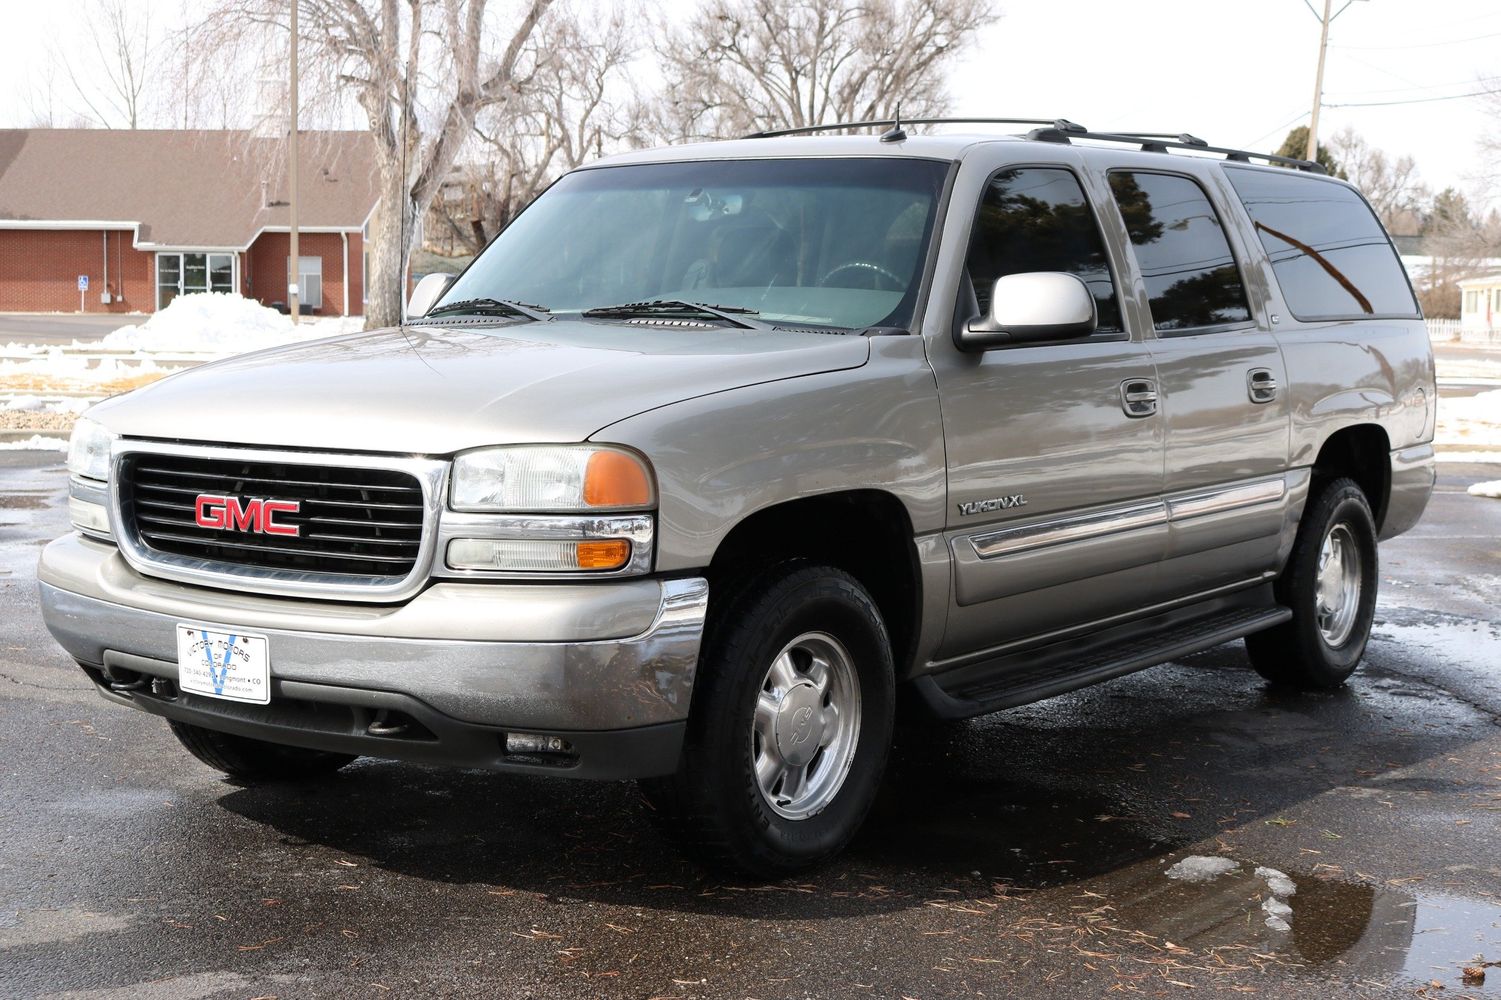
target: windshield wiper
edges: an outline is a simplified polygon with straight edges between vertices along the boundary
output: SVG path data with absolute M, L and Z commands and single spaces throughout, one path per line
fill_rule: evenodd
M 463 300 L 438 306 L 419 319 L 427 319 L 443 315 L 454 315 L 466 313 L 481 315 L 497 313 L 520 316 L 535 321 L 544 321 L 550 318 L 548 309 L 543 306 L 502 299 L 482 297 Z
M 641 316 L 675 316 L 694 315 L 715 318 L 744 329 L 764 329 L 766 325 L 742 317 L 758 315 L 758 311 L 751 308 L 692 302 L 674 299 L 656 299 L 588 309 L 581 312 L 582 316 L 592 318 L 627 318 Z

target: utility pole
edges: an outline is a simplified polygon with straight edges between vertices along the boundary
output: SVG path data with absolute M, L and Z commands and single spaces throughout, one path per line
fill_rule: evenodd
M 298 85 L 298 49 L 299 45 L 298 12 L 299 0 L 291 0 L 290 33 L 290 124 L 288 157 L 289 165 L 289 200 L 290 234 L 288 292 L 289 312 L 294 325 L 299 322 L 300 302 L 299 273 L 298 188 L 299 160 Z
M 1316 159 L 1317 147 L 1317 135 L 1322 95 L 1322 87 L 1324 71 L 1332 4 L 1331 0 L 1324 0 L 1321 28 L 1321 37 L 1318 57 L 1314 95 L 1305 156 L 1306 160 L 1312 161 Z
M 1330 23 L 1347 9 L 1355 0 L 1347 0 L 1339 9 L 1331 14 L 1332 0 L 1324 0 L 1321 21 L 1321 35 L 1317 65 L 1314 94 L 1305 155 L 1305 160 L 1314 161 L 1317 155 L 1317 138 L 1322 97 L 1322 88 Z M 1319 16 L 1308 0 L 1304 0 L 1310 11 Z

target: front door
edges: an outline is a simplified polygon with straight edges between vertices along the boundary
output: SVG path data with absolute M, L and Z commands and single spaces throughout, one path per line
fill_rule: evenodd
M 164 252 L 157 254 L 157 310 L 164 309 L 177 295 L 210 292 L 232 293 L 235 289 L 235 255 L 230 253 L 195 253 Z
M 1153 399 L 1157 376 L 1152 354 L 1122 319 L 1120 286 L 1074 153 L 1061 149 L 1037 153 L 1055 161 L 1029 166 L 1005 166 L 956 182 L 950 213 L 974 213 L 955 314 L 956 325 L 985 312 L 991 287 L 1002 274 L 1058 270 L 1078 275 L 1094 293 L 1100 322 L 1094 336 L 974 352 L 960 352 L 951 337 L 930 336 L 929 349 L 941 399 L 949 476 L 948 543 L 952 560 L 954 601 L 939 658 L 950 662 L 1007 644 L 1133 611 L 1150 602 L 1168 535 L 1163 501 L 1163 422 Z

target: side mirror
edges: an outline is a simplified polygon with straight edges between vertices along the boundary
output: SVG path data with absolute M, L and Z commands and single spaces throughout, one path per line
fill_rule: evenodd
M 424 317 L 448 289 L 455 279 L 456 275 L 444 273 L 432 273 L 426 275 L 418 281 L 407 304 L 405 318 L 412 319 Z
M 1087 286 L 1075 275 L 1063 272 L 1030 272 L 1003 276 L 995 282 L 988 316 L 972 319 L 960 332 L 960 347 L 967 350 L 981 350 L 1019 343 L 1084 337 L 1093 333 L 1097 325 L 1096 303 Z

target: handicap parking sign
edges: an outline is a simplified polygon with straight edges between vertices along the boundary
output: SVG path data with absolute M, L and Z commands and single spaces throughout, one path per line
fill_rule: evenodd
M 89 287 L 89 276 L 85 274 L 79 274 L 77 280 L 77 287 L 80 292 L 86 292 Z

